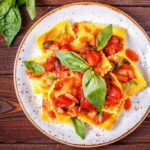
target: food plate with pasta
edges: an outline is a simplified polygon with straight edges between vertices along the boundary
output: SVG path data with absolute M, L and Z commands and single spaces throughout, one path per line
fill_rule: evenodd
M 74 3 L 76 4 L 67 5 L 50 12 L 37 21 L 29 30 L 22 41 L 17 54 L 14 67 L 14 83 L 18 99 L 25 113 L 31 122 L 43 133 L 53 139 L 68 145 L 80 147 L 93 147 L 106 145 L 114 142 L 122 138 L 131 132 L 142 122 L 149 112 L 150 101 L 149 100 L 150 95 L 149 82 L 149 67 L 150 63 L 148 59 L 150 52 L 149 38 L 140 26 L 131 18 L 124 13 L 117 9 L 109 6 L 97 3 Z

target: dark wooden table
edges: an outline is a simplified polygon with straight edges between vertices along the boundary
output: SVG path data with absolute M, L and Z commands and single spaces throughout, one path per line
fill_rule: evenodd
M 47 12 L 61 5 L 79 1 L 77 0 L 37 0 L 37 17 L 35 20 L 31 21 L 25 10 L 24 6 L 21 9 L 23 20 L 22 28 L 11 47 L 7 47 L 1 36 L 0 39 L 0 150 L 50 150 L 55 149 L 57 150 L 62 149 L 69 150 L 74 148 L 61 144 L 48 138 L 37 130 L 29 121 L 26 117 L 18 103 L 15 92 L 13 84 L 13 66 L 16 53 L 19 45 L 23 37 L 27 31 L 32 25 L 35 21 Z M 124 11 L 135 19 L 145 30 L 150 37 L 150 0 L 92 0 L 95 2 L 101 2 L 109 4 L 118 8 Z M 132 133 L 123 139 L 113 144 L 100 148 L 103 150 L 127 150 L 131 149 L 142 150 L 150 150 L 150 114 L 141 125 Z M 100 149 L 98 148 L 92 148 L 95 149 Z

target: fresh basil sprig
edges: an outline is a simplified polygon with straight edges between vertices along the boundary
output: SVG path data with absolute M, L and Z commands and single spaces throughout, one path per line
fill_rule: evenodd
M 1 0 L 0 3 L 0 18 L 4 17 L 5 14 L 9 11 L 13 4 L 13 1 L 11 0 Z
M 74 52 L 69 51 L 59 50 L 60 51 L 55 51 L 55 53 L 57 57 L 60 61 L 60 62 L 66 66 L 68 68 L 74 71 L 82 71 L 80 72 L 86 71 L 89 67 L 90 69 L 90 67 L 84 59 L 79 55 Z
M 106 92 L 106 85 L 104 80 L 97 74 L 91 69 L 93 68 L 89 69 L 84 73 L 82 81 L 83 88 L 84 94 L 87 100 L 91 103 L 100 111 L 101 111 L 103 103 L 104 103 Z
M 20 30 L 21 26 L 21 17 L 20 12 L 18 7 L 22 6 L 22 5 L 26 4 L 26 8 L 32 20 L 33 19 L 34 19 L 36 15 L 35 4 L 35 0 L 0 0 L 0 33 L 3 35 L 7 45 L 10 46 L 10 45 L 17 34 Z
M 99 32 L 96 38 L 96 45 L 98 50 L 102 50 L 107 44 L 108 40 L 111 38 L 112 34 L 112 24 L 109 25 L 104 28 L 104 29 Z
M 45 71 L 44 67 L 41 65 L 35 62 L 31 61 L 25 61 L 23 62 L 26 68 L 34 74 L 32 75 L 40 75 L 44 73 Z
M 6 16 L 1 19 L 0 20 L 0 31 L 4 37 L 6 42 L 9 47 L 17 33 L 20 31 L 21 25 L 21 17 L 18 7 L 12 7 L 8 12 L 8 13 L 4 15 Z
M 83 121 L 82 121 L 76 117 L 72 118 L 71 119 L 73 124 L 76 132 L 82 139 L 85 139 L 86 131 L 85 125 Z
M 18 0 L 17 3 L 18 8 L 19 7 L 25 5 L 26 5 L 26 10 L 28 11 L 28 15 L 29 14 L 31 19 L 33 20 L 36 16 L 36 11 L 35 7 L 36 9 L 35 4 L 35 0 Z

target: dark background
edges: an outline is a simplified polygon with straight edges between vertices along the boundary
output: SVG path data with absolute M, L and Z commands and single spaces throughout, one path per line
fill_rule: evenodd
M 37 17 L 35 20 L 31 21 L 24 7 L 21 8 L 21 12 L 23 20 L 22 27 L 20 32 L 17 36 L 11 47 L 7 47 L 2 37 L 0 35 L 0 150 L 44 150 L 69 150 L 74 148 L 67 146 L 63 145 L 48 138 L 37 130 L 29 121 L 24 114 L 21 109 L 16 96 L 13 84 L 13 68 L 15 56 L 19 45 L 23 37 L 27 31 L 32 25 L 35 21 L 47 12 L 61 5 L 70 3 L 74 2 L 78 2 L 78 0 L 37 0 Z M 93 2 L 100 2 L 109 4 L 118 8 L 124 11 L 136 20 L 145 30 L 150 37 L 150 0 L 93 0 Z M 150 114 L 141 125 L 132 133 L 123 139 L 113 144 L 100 148 L 94 148 L 92 149 L 111 150 L 128 150 L 132 149 L 141 150 L 150 150 Z

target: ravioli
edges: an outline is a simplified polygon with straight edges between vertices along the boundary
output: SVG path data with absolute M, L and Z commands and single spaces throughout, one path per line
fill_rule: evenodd
M 110 62 L 112 60 L 118 60 L 116 59 L 120 60 L 124 58 L 130 63 L 133 68 L 135 73 L 136 79 L 134 79 L 136 83 L 131 84 L 130 82 L 126 83 L 121 83 L 124 93 L 128 96 L 131 96 L 137 93 L 141 90 L 145 88 L 147 84 L 144 78 L 136 66 L 133 62 L 132 60 L 131 60 L 126 56 L 122 53 L 118 53 L 116 54 L 115 54 L 109 58 Z
M 37 38 L 36 42 L 39 48 L 42 52 L 46 52 L 46 50 L 43 46 L 43 43 L 46 41 L 54 41 L 59 42 L 57 41 L 62 42 L 60 41 L 59 41 L 61 37 L 61 36 L 65 35 L 69 35 L 69 36 L 73 38 L 71 39 L 75 39 L 75 37 L 76 37 L 74 32 L 73 31 L 71 24 L 69 20 L 65 20 L 61 22 L 60 22 L 54 26 L 48 31 L 44 33 Z
M 79 28 L 77 34 L 77 39 L 73 41 L 72 46 L 75 51 L 77 51 L 81 49 L 85 42 L 90 42 L 100 31 L 106 27 L 106 25 L 99 24 L 88 22 L 79 22 L 78 25 L 79 23 Z M 117 35 L 119 37 L 123 39 L 123 45 L 122 52 L 124 52 L 126 41 L 126 30 L 123 28 L 115 26 L 113 26 L 113 31 L 112 29 L 113 35 Z M 84 40 L 85 39 L 87 40 Z
M 114 115 L 119 116 L 120 114 L 120 110 L 121 112 L 120 107 L 124 104 L 125 100 L 129 97 L 125 94 L 124 95 L 124 90 L 123 92 L 122 87 L 120 83 L 117 79 L 113 73 L 110 73 L 110 75 L 113 79 L 114 80 L 112 84 L 113 84 L 119 88 L 121 90 L 122 94 L 121 98 L 120 98 L 118 103 L 115 105 L 109 105 L 107 104 L 107 100 L 105 100 L 105 102 L 103 106 L 102 111 L 107 112 L 112 114 L 116 114 Z
M 65 79 L 61 79 L 56 81 L 55 82 L 51 88 L 50 89 L 48 93 L 48 99 L 52 108 L 54 111 L 56 115 L 56 121 L 59 122 L 67 123 L 71 123 L 71 116 L 72 118 L 71 114 L 67 114 L 67 115 L 63 113 L 59 113 L 59 110 L 55 107 L 54 102 L 54 98 L 64 94 L 71 94 L 72 92 L 71 87 L 72 89 L 72 86 L 71 79 L 72 81 L 76 79 L 72 76 L 73 77 L 69 77 Z M 60 86 L 61 84 L 61 90 L 57 90 L 57 86 Z M 65 83 L 62 82 L 66 81 L 65 82 Z
M 69 20 L 65 20 L 60 22 L 38 37 L 37 38 L 36 42 L 42 54 L 30 59 L 25 62 L 26 72 L 29 77 L 34 93 L 42 95 L 42 106 L 41 117 L 43 121 L 60 123 L 73 124 L 72 118 L 79 119 L 84 122 L 108 130 L 110 130 L 117 121 L 120 116 L 124 106 L 126 99 L 135 94 L 147 86 L 147 84 L 144 78 L 132 60 L 131 60 L 125 55 L 126 37 L 126 29 L 115 26 L 108 28 L 104 31 L 105 25 L 88 22 L 77 22 L 73 27 Z M 102 50 L 98 51 L 98 45 L 96 43 L 96 38 L 99 32 L 102 31 L 106 32 L 107 29 L 112 30 L 113 35 L 110 33 L 110 38 L 107 39 L 105 46 Z M 97 109 L 97 105 L 104 101 L 101 111 Z M 89 76 L 88 74 L 85 78 L 84 73 L 90 69 Z M 102 95 L 97 96 L 99 91 Z M 87 84 L 84 83 L 86 79 Z M 87 87 L 89 83 L 90 88 Z M 101 35 L 105 37 L 107 35 Z M 80 133 L 76 133 L 80 136 Z
M 123 108 L 124 104 L 123 102 L 119 107 L 118 110 L 118 114 L 116 115 L 117 114 L 112 114 L 110 113 L 111 114 L 108 113 L 106 114 L 109 114 L 109 117 L 105 120 L 97 124 L 90 119 L 86 116 L 79 116 L 78 118 L 87 123 L 98 127 L 102 128 L 106 130 L 110 130 L 117 121 L 118 120 Z M 106 112 L 101 112 L 104 113 Z
M 33 90 L 36 94 L 40 94 L 44 92 L 48 92 L 49 91 L 49 87 L 47 86 L 46 86 L 45 82 L 46 84 L 47 76 L 49 75 L 53 75 L 53 74 L 49 72 L 50 73 L 45 73 L 44 75 L 40 76 L 37 78 L 30 78 Z M 51 57 L 49 56 L 54 56 L 54 52 L 52 51 L 50 51 L 46 53 L 35 57 L 31 59 L 28 60 L 32 61 L 37 62 L 37 63 L 42 64 L 46 62 L 47 58 Z

